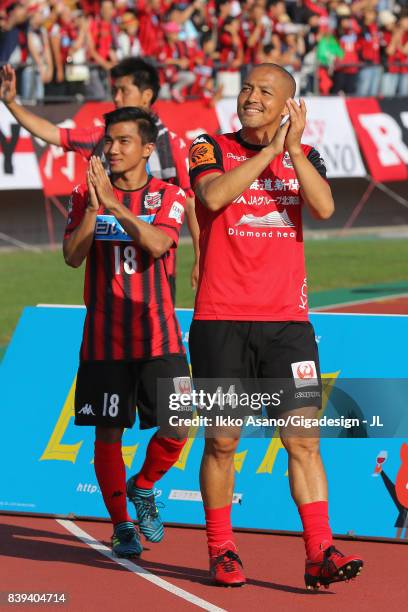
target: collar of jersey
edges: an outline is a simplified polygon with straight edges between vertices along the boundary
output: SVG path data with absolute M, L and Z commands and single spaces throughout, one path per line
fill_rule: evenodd
M 127 192 L 134 192 L 142 190 L 146 188 L 146 187 L 150 182 L 153 177 L 152 175 L 148 175 L 148 179 L 146 183 L 142 186 L 140 188 L 134 189 L 129 189 L 129 190 L 121 188 L 117 186 L 112 182 L 112 186 L 116 189 L 120 191 Z
M 239 143 L 246 148 L 253 150 L 259 150 L 263 149 L 266 145 L 258 144 L 254 144 L 248 143 L 244 141 L 241 134 L 242 130 L 239 130 L 236 134 L 236 138 Z

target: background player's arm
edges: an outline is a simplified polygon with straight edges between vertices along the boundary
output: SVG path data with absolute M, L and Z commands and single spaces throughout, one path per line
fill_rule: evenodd
M 185 211 L 187 223 L 188 228 L 192 239 L 194 251 L 195 259 L 191 273 L 191 285 L 193 289 L 196 289 L 198 284 L 199 270 L 199 227 L 196 216 L 195 209 L 195 198 L 186 198 L 185 207 Z
M 195 257 L 195 261 L 192 268 L 191 275 L 191 285 L 194 290 L 198 286 L 199 267 L 199 227 L 196 216 L 195 209 L 195 201 L 193 192 L 191 187 L 188 169 L 189 165 L 187 153 L 188 151 L 186 144 L 181 138 L 171 133 L 171 138 L 170 142 L 173 154 L 173 157 L 176 170 L 176 184 L 180 186 L 185 192 L 187 196 L 185 204 L 185 212 L 188 229 L 192 239 Z
M 302 99 L 298 105 L 293 99 L 287 100 L 287 106 L 289 110 L 290 123 L 290 127 L 287 134 L 285 144 L 293 164 L 300 186 L 301 194 L 313 217 L 319 219 L 328 219 L 334 213 L 334 202 L 332 196 L 330 187 L 314 166 L 306 156 L 301 146 L 301 139 L 306 123 L 306 106 Z
M 0 99 L 4 102 L 8 109 L 16 119 L 19 124 L 33 135 L 42 139 L 48 143 L 60 146 L 61 144 L 59 127 L 47 120 L 37 116 L 20 104 L 16 102 L 16 77 L 14 69 L 9 65 L 4 65 L 0 71 Z
M 155 227 L 139 219 L 122 204 L 116 198 L 113 191 L 112 186 L 100 159 L 93 156 L 90 161 L 89 168 L 89 175 L 96 192 L 99 202 L 113 214 L 127 233 L 139 247 L 145 250 L 154 258 L 159 258 L 170 249 L 174 241 L 166 233 Z
M 194 189 L 197 196 L 200 200 L 202 204 L 212 211 L 218 211 L 231 202 L 250 186 L 259 176 L 277 155 L 283 151 L 286 134 L 288 130 L 288 123 L 278 129 L 275 136 L 269 145 L 260 150 L 258 154 L 252 157 L 233 169 L 223 173 L 214 171 L 210 174 L 206 174 L 198 178 Z
M 87 256 L 93 243 L 95 226 L 99 205 L 95 190 L 90 180 L 88 170 L 87 174 L 88 198 L 88 202 L 83 214 L 82 219 L 77 227 L 68 237 L 64 239 L 63 246 L 63 251 L 65 262 L 70 266 L 75 268 L 79 267 Z

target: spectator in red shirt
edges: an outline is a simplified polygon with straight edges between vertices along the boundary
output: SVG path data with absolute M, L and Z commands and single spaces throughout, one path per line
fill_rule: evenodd
M 335 65 L 334 82 L 332 93 L 337 94 L 341 92 L 348 94 L 355 94 L 359 58 L 357 50 L 357 35 L 354 21 L 351 17 L 350 9 L 345 5 L 338 9 L 339 23 L 337 29 L 336 35 L 344 54 L 343 58 L 338 58 Z
M 158 57 L 159 63 L 164 65 L 160 72 L 162 86 L 161 97 L 166 98 L 170 96 L 176 101 L 180 103 L 184 101 L 183 90 L 193 84 L 195 80 L 195 76 L 191 70 L 192 66 L 190 49 L 186 43 L 177 39 L 181 29 L 177 23 L 173 22 L 168 22 L 162 27 L 165 34 L 165 42 Z
M 210 32 L 206 32 L 202 38 L 201 43 L 201 49 L 196 53 L 195 60 L 194 72 L 196 79 L 192 91 L 194 95 L 201 96 L 208 106 L 214 106 L 215 102 L 222 97 L 222 85 L 216 88 L 215 83 L 215 75 L 214 60 L 218 58 L 219 54 L 215 51 L 215 36 Z
M 240 23 L 239 19 L 230 16 L 226 19 L 222 28 L 219 40 L 220 61 L 228 71 L 239 71 L 243 63 L 244 54 L 242 41 L 239 35 Z
M 87 25 L 86 19 L 80 11 L 72 12 L 68 6 L 64 5 L 61 9 L 58 21 L 52 26 L 50 33 L 50 41 L 55 64 L 55 79 L 58 84 L 59 92 L 65 95 L 74 95 L 77 93 L 84 93 L 84 83 L 89 77 L 89 69 L 86 60 L 86 47 Z
M 158 54 L 164 42 L 164 34 L 161 25 L 161 18 L 162 14 L 161 9 L 161 0 L 141 0 L 137 2 L 137 10 L 140 21 L 140 25 L 139 29 L 140 35 L 140 42 L 145 55 L 148 56 L 154 56 Z
M 384 63 L 384 73 L 381 80 L 379 95 L 384 96 L 390 96 L 395 95 L 398 83 L 398 68 L 393 65 L 397 58 L 389 53 L 390 45 L 396 26 L 397 17 L 390 11 L 384 10 L 379 13 L 380 33 L 380 49 L 383 65 Z
M 395 95 L 396 93 L 400 95 L 408 95 L 408 15 L 403 14 L 396 25 L 386 51 L 388 58 L 389 65 L 388 70 L 389 71 L 388 88 L 384 95 Z
M 365 64 L 359 71 L 357 83 L 357 95 L 364 97 L 378 95 L 379 88 L 382 72 L 380 61 L 380 34 L 377 22 L 377 15 L 376 11 L 372 9 L 368 9 L 364 14 L 363 24 L 357 42 L 358 46 L 359 60 Z
M 90 18 L 88 26 L 88 41 L 89 57 L 93 64 L 90 68 L 90 77 L 87 89 L 87 95 L 96 100 L 103 100 L 108 98 L 109 94 L 109 86 L 108 71 L 117 63 L 116 48 L 116 36 L 115 27 L 112 21 L 115 13 L 114 5 L 111 0 L 102 0 L 100 7 L 100 16 L 94 18 Z
M 127 11 L 121 16 L 120 23 L 120 31 L 118 35 L 118 45 L 117 54 L 119 60 L 129 56 L 143 56 L 143 50 L 140 43 L 139 34 L 139 19 L 134 11 Z
M 266 18 L 264 4 L 261 2 L 257 2 L 250 8 L 248 19 L 242 21 L 241 36 L 244 47 L 244 61 L 245 65 L 251 64 L 255 64 L 261 50 L 266 31 L 264 23 L 265 16 Z
M 26 64 L 22 72 L 22 97 L 27 100 L 42 100 L 44 96 L 44 85 L 52 80 L 53 66 L 52 55 L 47 31 L 43 25 L 44 19 L 41 11 L 37 10 L 35 13 L 31 11 L 27 33 L 27 49 Z

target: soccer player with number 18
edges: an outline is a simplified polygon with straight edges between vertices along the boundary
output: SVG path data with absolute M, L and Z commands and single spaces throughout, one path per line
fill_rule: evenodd
M 185 442 L 184 432 L 175 431 L 173 437 L 160 436 L 160 428 L 150 441 L 143 466 L 138 474 L 126 481 L 121 441 L 124 428 L 133 427 L 137 403 L 141 429 L 157 427 L 158 411 L 167 409 L 167 405 L 161 405 L 156 379 L 163 379 L 163 403 L 178 383 L 190 385 L 189 369 L 173 304 L 167 266 L 177 245 L 184 214 L 185 193 L 180 188 L 148 175 L 146 171 L 146 163 L 154 147 L 157 131 L 154 117 L 146 111 L 132 107 L 124 107 L 107 114 L 104 150 L 112 174 L 108 176 L 99 158 L 91 157 L 87 173 L 87 183 L 74 189 L 63 245 L 66 264 L 77 268 L 86 259 L 84 298 L 87 310 L 83 334 L 75 398 L 75 424 L 96 426 L 94 466 L 104 501 L 114 526 L 112 547 L 115 554 L 122 557 L 135 557 L 143 551 L 139 535 L 128 515 L 126 496 L 134 503 L 140 530 L 150 542 L 159 542 L 163 536 L 163 525 L 155 504 L 154 485 L 178 459 Z

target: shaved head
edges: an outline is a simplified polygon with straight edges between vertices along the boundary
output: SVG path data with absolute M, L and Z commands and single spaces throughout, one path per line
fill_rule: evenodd
M 273 63 L 263 63 L 255 65 L 252 69 L 251 72 L 260 68 L 269 70 L 276 73 L 280 77 L 282 78 L 282 81 L 286 83 L 288 91 L 288 97 L 294 97 L 296 90 L 296 82 L 291 73 L 281 66 L 277 64 Z

